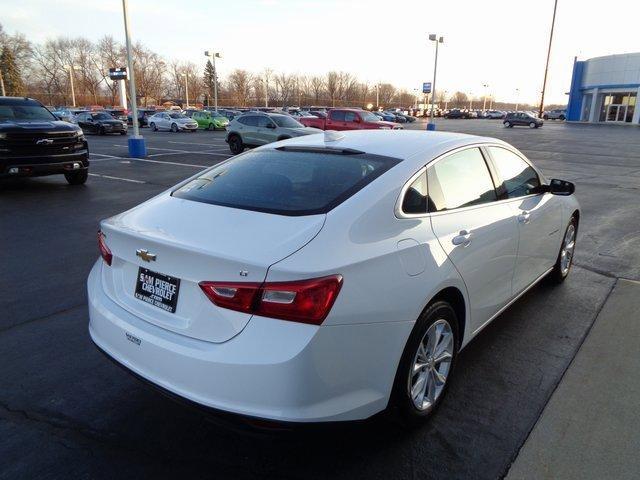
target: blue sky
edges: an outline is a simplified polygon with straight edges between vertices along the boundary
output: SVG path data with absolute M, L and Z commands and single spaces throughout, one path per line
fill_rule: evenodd
M 216 49 L 224 55 L 219 67 L 222 75 L 236 67 L 258 72 L 265 67 L 290 73 L 317 74 L 333 69 L 350 71 L 369 83 L 391 82 L 410 91 L 431 79 L 433 71 L 433 45 L 425 39 L 431 31 L 444 36 L 445 42 L 440 51 L 437 85 L 451 93 L 457 90 L 482 96 L 484 83 L 498 100 L 514 100 L 516 87 L 521 101 L 536 102 L 541 88 L 553 0 L 388 0 L 384 1 L 288 0 L 129 0 L 133 41 L 140 40 L 169 61 L 175 59 L 205 63 L 204 49 Z M 637 23 L 640 16 L 640 2 L 629 0 L 609 0 L 605 3 L 574 0 L 559 0 L 556 28 L 548 84 L 547 102 L 564 102 L 569 86 L 573 56 L 585 58 L 607 54 L 640 51 Z M 108 33 L 123 41 L 122 5 L 120 0 L 1 0 L 5 5 L 0 21 L 9 33 L 22 32 L 35 42 L 58 36 L 83 36 L 96 39 Z

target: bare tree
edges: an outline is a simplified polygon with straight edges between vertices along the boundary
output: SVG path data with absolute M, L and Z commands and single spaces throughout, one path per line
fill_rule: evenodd
M 229 76 L 227 83 L 227 88 L 231 97 L 236 104 L 242 107 L 246 106 L 250 97 L 252 76 L 248 71 L 240 69 L 235 69 Z
M 164 82 L 164 74 L 166 66 L 165 62 L 154 52 L 148 49 L 139 42 L 133 45 L 133 59 L 136 81 L 137 95 L 143 98 L 144 106 L 148 105 L 149 100 L 159 101 L 162 97 Z
M 325 81 L 322 77 L 318 76 L 312 76 L 310 79 L 310 88 L 313 95 L 316 106 L 320 100 L 320 96 L 324 93 L 325 85 Z
M 457 108 L 463 108 L 467 105 L 468 101 L 468 97 L 467 96 L 464 92 L 456 91 L 451 98 L 450 103 L 451 104 Z
M 295 94 L 296 79 L 294 75 L 288 75 L 284 73 L 275 76 L 275 82 L 278 89 L 279 94 L 279 98 L 281 102 L 283 107 L 289 105 L 290 98 L 291 100 Z
M 391 105 L 394 97 L 396 93 L 396 88 L 391 84 L 387 83 L 383 83 L 379 85 L 379 100 L 380 104 L 387 106 Z
M 107 89 L 112 105 L 116 105 L 116 98 L 118 94 L 118 87 L 117 82 L 109 80 L 109 69 L 121 67 L 125 66 L 125 56 L 124 47 L 120 44 L 116 42 L 112 36 L 106 35 L 99 40 L 96 46 L 96 53 L 94 57 L 94 64 L 104 86 Z

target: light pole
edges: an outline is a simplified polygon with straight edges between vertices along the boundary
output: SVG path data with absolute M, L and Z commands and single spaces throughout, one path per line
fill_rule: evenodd
M 379 87 L 380 87 L 379 83 L 376 83 L 376 110 L 379 110 Z
M 129 137 L 128 144 L 129 156 L 136 158 L 142 158 L 146 156 L 146 148 L 144 138 L 140 135 L 139 128 L 137 103 L 135 79 L 135 75 L 129 29 L 127 0 L 122 0 L 125 34 L 127 58 L 127 62 L 129 77 L 130 100 L 132 108 L 133 128 L 134 135 Z
M 435 102 L 436 80 L 437 71 L 438 49 L 439 44 L 443 43 L 443 36 L 438 37 L 436 34 L 429 34 L 429 40 L 435 42 L 435 50 L 434 69 L 432 85 L 431 92 L 431 112 L 429 118 L 429 122 L 427 125 L 427 130 L 436 130 L 435 119 Z
M 6 96 L 5 86 L 4 83 L 2 73 L 0 70 L 0 93 L 2 96 Z
M 448 92 L 446 89 L 444 92 L 445 105 L 444 110 L 447 110 L 448 106 Z
M 214 76 L 214 108 L 217 113 L 218 110 L 217 86 L 217 71 L 215 61 L 216 58 L 221 58 L 220 52 L 209 51 L 205 51 L 205 56 L 210 57 L 212 61 L 213 70 Z
M 74 85 L 74 80 L 73 71 L 76 70 L 80 70 L 80 66 L 71 65 L 67 65 L 64 67 L 68 70 L 69 74 L 70 81 L 70 85 L 72 100 L 72 106 L 76 108 L 76 103 Z
M 539 108 L 539 118 L 542 118 L 543 114 L 545 92 L 547 79 L 548 69 L 553 37 L 557 6 L 558 0 L 555 0 L 551 26 L 547 56 L 545 68 L 544 77 Z
M 483 111 L 486 111 L 486 107 L 487 93 L 488 84 L 484 83 L 486 84 L 483 84 L 484 89 L 483 106 Z
M 188 83 L 188 73 L 186 72 L 184 73 L 182 73 L 181 76 L 185 78 L 185 88 L 186 104 L 186 108 L 189 108 L 189 102 Z
M 471 111 L 473 108 L 473 92 L 470 92 L 469 97 L 469 110 Z
M 518 111 L 519 97 L 519 88 L 516 88 L 515 90 L 516 94 L 516 98 L 515 109 L 516 113 Z
M 417 112 L 418 106 L 418 95 L 419 89 L 415 88 L 413 89 L 415 93 L 414 94 L 415 99 L 414 106 L 414 110 L 416 110 Z

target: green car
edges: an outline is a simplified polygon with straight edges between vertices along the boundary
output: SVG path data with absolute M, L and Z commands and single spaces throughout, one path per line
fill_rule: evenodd
M 226 117 L 219 113 L 214 111 L 200 111 L 193 113 L 192 118 L 194 120 L 198 123 L 198 128 L 211 130 L 222 129 L 224 130 L 228 125 L 229 121 Z

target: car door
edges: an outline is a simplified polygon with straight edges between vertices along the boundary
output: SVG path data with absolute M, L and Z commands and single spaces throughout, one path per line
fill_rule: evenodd
M 277 134 L 277 130 L 276 125 L 270 117 L 264 115 L 257 117 L 257 126 L 256 133 L 257 145 L 262 145 L 276 141 Z
M 345 114 L 346 112 L 342 110 L 331 110 L 328 115 L 326 122 L 326 130 L 346 130 Z
M 350 129 L 348 130 L 356 129 L 360 129 L 362 128 L 360 120 L 358 116 L 355 112 L 348 111 L 346 112 L 345 113 L 345 129 Z
M 512 299 L 512 280 L 518 247 L 518 226 L 510 205 L 498 201 L 494 182 L 480 147 L 465 147 L 438 159 L 427 168 L 428 188 L 432 230 L 449 258 L 460 274 L 466 286 L 470 305 L 470 326 L 474 332 L 478 330 Z
M 552 193 L 540 193 L 541 178 L 538 173 L 523 156 L 512 150 L 499 146 L 487 146 L 486 150 L 498 178 L 498 197 L 507 201 L 518 224 L 519 242 L 517 258 L 513 279 L 513 294 L 518 294 L 547 271 L 554 265 L 559 249 L 562 232 L 562 218 L 561 205 Z
M 258 120 L 258 116 L 254 115 L 248 115 L 237 119 L 241 126 L 238 129 L 244 144 L 253 146 L 258 144 L 257 136 Z

